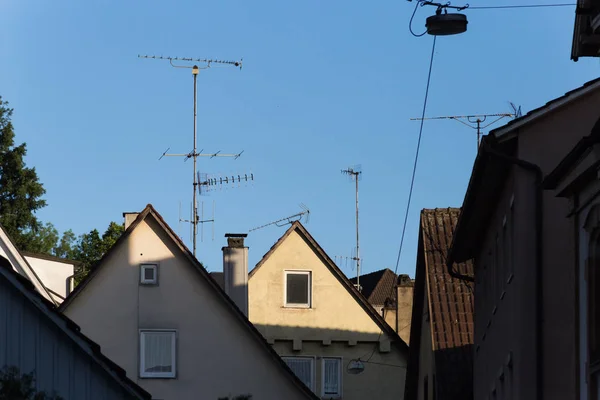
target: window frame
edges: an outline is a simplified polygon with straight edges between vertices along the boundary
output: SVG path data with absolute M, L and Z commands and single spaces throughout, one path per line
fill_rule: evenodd
M 283 300 L 284 308 L 297 308 L 308 309 L 312 308 L 313 303 L 312 298 L 312 271 L 308 270 L 284 270 L 284 296 Z M 308 283 L 307 287 L 308 293 L 307 300 L 308 298 L 308 303 L 287 303 L 287 285 L 288 287 L 287 276 L 289 275 L 304 275 L 308 276 Z
M 139 377 L 145 379 L 173 379 L 177 378 L 177 330 L 171 329 L 139 329 Z M 168 333 L 172 335 L 171 340 L 171 346 L 172 350 L 171 354 L 172 370 L 171 372 L 145 372 L 145 353 L 144 349 L 145 343 L 144 335 L 147 333 Z
M 158 263 L 141 263 L 140 266 L 140 282 L 139 280 L 140 285 L 149 286 L 157 286 L 158 284 L 158 269 L 159 271 Z M 153 280 L 149 280 L 145 278 L 144 273 L 146 269 L 150 269 L 150 268 L 154 270 L 154 278 Z
M 281 356 L 281 358 L 284 362 L 288 359 L 293 359 L 297 360 L 300 359 L 304 359 L 310 361 L 311 371 L 310 376 L 311 374 L 311 384 L 312 385 L 308 386 L 311 391 L 315 392 L 316 380 L 316 356 Z M 295 373 L 290 366 L 286 363 L 288 367 L 296 377 L 301 380 Z
M 321 397 L 325 399 L 337 399 L 342 397 L 342 367 L 343 361 L 342 357 L 327 356 L 329 357 L 321 357 Z M 338 361 L 338 392 L 335 394 L 325 394 L 325 360 L 334 360 Z

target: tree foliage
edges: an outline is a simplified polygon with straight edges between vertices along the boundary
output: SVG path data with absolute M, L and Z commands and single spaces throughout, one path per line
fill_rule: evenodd
M 47 226 L 42 225 L 34 213 L 45 206 L 46 202 L 41 198 L 45 193 L 43 186 L 39 181 L 35 168 L 28 168 L 25 163 L 24 158 L 27 152 L 25 143 L 15 145 L 15 134 L 11 119 L 13 111 L 0 95 L 0 223 L 12 238 L 19 249 L 29 251 L 36 251 L 36 249 L 44 246 L 45 237 L 43 235 L 48 233 Z
M 111 222 L 106 230 L 101 237 L 98 230 L 94 229 L 88 233 L 81 235 L 79 239 L 71 249 L 70 252 L 72 259 L 80 262 L 80 268 L 74 282 L 78 283 L 90 272 L 93 267 L 115 243 L 124 231 L 124 226 L 115 222 Z
M 18 368 L 13 366 L 9 367 L 4 367 L 0 372 L 0 400 L 64 400 L 63 398 L 55 394 L 48 394 L 43 391 L 37 391 L 35 387 L 35 380 L 34 373 L 25 374 L 21 374 Z

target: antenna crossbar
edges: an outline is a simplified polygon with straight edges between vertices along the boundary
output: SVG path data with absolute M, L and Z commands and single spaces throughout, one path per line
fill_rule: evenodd
M 413 121 L 430 120 L 446 120 L 444 119 L 454 120 L 468 127 L 477 131 L 477 147 L 479 150 L 479 146 L 481 137 L 481 129 L 484 129 L 507 117 L 519 117 L 520 109 L 518 110 L 515 109 L 515 113 L 476 114 L 468 115 L 443 116 L 420 118 L 409 118 Z M 482 126 L 482 123 L 486 121 L 488 117 L 496 117 L 494 120 Z M 513 108 L 515 107 L 510 103 Z
M 287 217 L 274 221 L 268 223 L 251 229 L 250 228 L 249 232 L 255 231 L 269 226 L 274 225 L 281 227 L 294 222 L 302 219 L 303 216 L 306 216 L 306 221 L 308 224 L 310 214 L 310 210 L 304 204 L 300 204 L 300 206 L 303 210 L 303 211 Z
M 146 59 L 167 60 L 171 62 L 173 61 L 196 62 L 207 64 L 208 67 L 212 64 L 222 64 L 231 65 L 242 68 L 242 60 L 238 61 L 226 60 L 213 59 L 197 58 L 175 57 L 166 56 L 146 55 L 138 55 L 138 58 Z

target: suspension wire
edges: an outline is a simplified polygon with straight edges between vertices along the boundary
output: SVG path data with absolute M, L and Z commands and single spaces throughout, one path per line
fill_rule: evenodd
M 557 3 L 555 4 L 544 4 L 516 5 L 494 6 L 469 6 L 467 10 L 476 9 L 507 9 L 530 8 L 559 7 L 570 6 L 576 6 L 576 3 Z
M 433 63 L 437 36 L 434 36 L 429 67 L 428 75 L 423 106 L 417 145 L 413 167 L 411 181 L 408 198 L 401 237 L 400 245 L 394 271 L 395 275 L 397 272 L 402 252 L 405 236 L 407 224 L 414 187 L 416 172 L 420 150 L 425 115 L 428 99 Z
M 423 0 L 418 0 L 415 5 L 415 7 L 409 22 L 409 30 L 412 35 L 416 37 L 420 37 L 424 36 L 427 32 L 427 30 L 420 34 L 415 34 L 413 30 L 412 29 L 412 23 L 417 10 L 419 5 L 423 6 L 422 5 Z
M 433 63 L 435 52 L 437 36 L 434 36 L 430 60 L 426 87 L 419 132 L 412 173 L 407 205 L 404 220 L 399 251 L 394 271 L 396 276 L 402 251 L 405 235 L 407 223 L 415 180 L 416 172 L 418 161 L 423 130 L 424 120 L 428 100 L 432 71 Z M 368 358 L 362 362 L 369 363 L 374 363 L 370 361 L 376 351 L 377 345 L 384 331 L 380 330 L 377 341 Z M 396 286 L 392 284 L 390 295 L 389 297 L 391 297 Z M 383 318 L 385 322 L 385 306 L 383 312 Z M 358 360 L 361 361 L 360 357 Z

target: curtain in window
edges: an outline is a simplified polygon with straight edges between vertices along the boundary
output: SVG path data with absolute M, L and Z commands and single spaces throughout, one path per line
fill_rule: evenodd
M 313 388 L 312 381 L 312 364 L 313 360 L 308 358 L 285 358 L 284 360 L 286 363 L 299 379 L 308 387 L 312 389 Z
M 340 359 L 324 359 L 323 367 L 324 369 L 324 383 L 323 381 L 325 395 L 335 395 L 339 394 L 340 388 Z
M 169 373 L 173 371 L 172 361 L 173 351 L 172 341 L 173 339 L 173 333 L 169 332 L 144 332 L 144 371 L 148 373 Z

